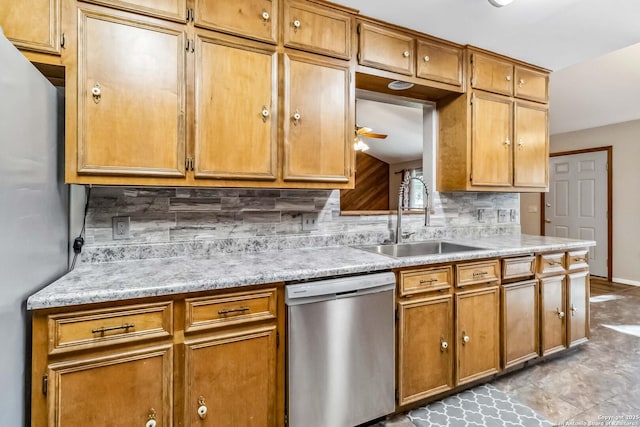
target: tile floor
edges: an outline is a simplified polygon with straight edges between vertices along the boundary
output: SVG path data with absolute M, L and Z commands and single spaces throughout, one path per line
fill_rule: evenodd
M 613 425 L 640 426 L 640 287 L 620 285 L 592 278 L 591 289 L 591 341 L 567 353 L 522 370 L 501 377 L 490 383 L 517 401 L 529 407 L 556 425 Z M 379 424 L 386 427 L 415 427 L 407 416 L 401 416 Z

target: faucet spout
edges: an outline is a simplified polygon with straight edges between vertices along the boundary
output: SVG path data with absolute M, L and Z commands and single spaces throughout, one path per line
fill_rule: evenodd
M 401 182 L 398 194 L 398 204 L 396 224 L 395 243 L 402 243 L 403 238 L 402 225 L 402 212 L 404 208 L 404 195 L 406 191 L 408 191 L 411 180 L 417 180 L 423 184 L 424 194 L 424 226 L 430 226 L 430 202 L 428 185 L 424 181 L 422 177 L 418 176 L 408 176 Z

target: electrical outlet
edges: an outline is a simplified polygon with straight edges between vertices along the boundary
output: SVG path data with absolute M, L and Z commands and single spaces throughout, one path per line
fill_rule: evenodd
M 113 240 L 121 240 L 129 238 L 130 222 L 130 216 L 122 216 L 120 217 L 112 217 L 112 226 Z
M 498 212 L 498 223 L 503 223 L 507 222 L 507 214 L 508 214 L 507 210 L 503 209 L 499 209 Z
M 318 230 L 319 226 L 318 225 L 318 213 L 314 212 L 312 213 L 306 213 L 302 214 L 302 230 L 305 231 L 309 231 Z
M 486 210 L 484 209 L 478 209 L 477 212 L 477 218 L 478 222 L 483 223 L 485 222 L 486 216 Z
M 516 222 L 517 218 L 517 213 L 516 209 L 511 209 L 510 212 L 510 222 Z

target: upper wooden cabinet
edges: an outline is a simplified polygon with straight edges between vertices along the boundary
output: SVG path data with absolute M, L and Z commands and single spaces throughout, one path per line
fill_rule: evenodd
M 515 110 L 515 130 L 513 151 L 514 171 L 514 178 L 513 185 L 517 187 L 527 187 L 545 189 L 548 185 L 548 163 L 549 152 L 548 129 L 548 111 L 546 106 L 517 100 L 514 104 Z
M 99 4 L 111 7 L 166 19 L 183 22 L 187 21 L 187 9 L 186 0 L 82 0 L 87 2 Z
M 358 24 L 359 46 L 358 61 L 360 65 L 399 74 L 394 78 L 427 86 L 440 83 L 445 84 L 443 87 L 463 89 L 463 52 L 460 47 L 424 37 L 420 37 L 411 33 L 363 21 Z M 395 77 L 392 75 L 384 75 L 390 79 Z
M 53 54 L 59 54 L 61 45 L 61 0 L 22 0 L 18 1 L 6 0 L 0 4 L 0 26 L 6 37 L 13 42 L 15 46 L 21 49 Z
M 363 22 L 359 24 L 359 47 L 358 60 L 361 65 L 369 66 L 392 72 L 411 76 L 414 72 L 415 62 L 415 41 L 411 36 L 374 25 Z
M 352 174 L 352 143 L 354 126 L 352 108 L 353 108 L 354 88 L 348 64 L 302 53 L 287 53 L 284 58 L 285 80 L 285 93 L 283 114 L 284 152 L 283 179 L 288 180 L 346 183 L 350 181 Z
M 77 95 L 68 101 L 77 100 L 77 156 L 67 157 L 68 162 L 76 161 L 78 174 L 129 175 L 168 177 L 182 177 L 185 173 L 185 118 L 186 100 L 185 75 L 186 35 L 180 27 L 168 24 L 164 26 L 98 10 L 80 9 L 77 70 Z M 67 132 L 73 134 L 74 126 L 67 126 Z
M 416 75 L 421 78 L 461 86 L 463 81 L 463 74 L 462 70 L 463 58 L 463 54 L 462 49 L 455 47 L 445 45 L 431 41 L 417 39 L 417 66 Z
M 472 53 L 470 57 L 471 65 L 471 87 L 509 96 L 513 95 L 513 72 L 514 68 L 513 63 L 491 57 L 478 53 Z
M 352 23 L 353 19 L 351 15 L 332 9 L 307 2 L 291 1 L 284 4 L 284 45 L 290 47 L 344 59 L 351 59 Z
M 507 59 L 468 48 L 467 55 L 471 72 L 469 79 L 470 90 L 464 95 L 451 96 L 438 102 L 439 128 L 437 171 L 437 191 L 503 191 L 536 192 L 545 191 L 548 187 L 548 108 L 546 104 L 546 83 L 548 73 L 544 70 L 521 65 Z M 514 71 L 524 82 L 522 88 L 514 84 Z M 521 100 L 517 97 L 533 99 L 537 96 L 539 102 Z M 524 94 L 518 91 L 524 88 L 526 83 L 530 83 Z
M 549 77 L 548 73 L 542 72 L 516 65 L 515 68 L 514 91 L 514 96 L 520 98 L 543 103 L 548 101 L 548 83 Z
M 279 0 L 241 0 L 227 1 L 195 0 L 194 13 L 194 22 L 196 26 L 230 33 L 272 43 L 276 43 L 278 39 L 278 20 Z
M 277 56 L 273 47 L 248 42 L 209 33 L 198 36 L 196 40 L 195 129 L 194 178 L 273 180 L 277 179 L 277 81 Z

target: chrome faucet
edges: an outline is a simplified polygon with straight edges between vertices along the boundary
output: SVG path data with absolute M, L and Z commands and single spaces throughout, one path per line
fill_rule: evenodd
M 415 233 L 411 233 L 404 235 L 402 231 L 402 222 L 403 200 L 405 192 L 408 191 L 411 180 L 417 180 L 423 184 L 424 194 L 424 210 L 425 214 L 424 221 L 424 225 L 426 226 L 430 225 L 430 214 L 429 191 L 427 184 L 426 184 L 421 176 L 407 176 L 400 184 L 398 200 L 397 219 L 396 223 L 395 242 L 398 243 L 402 243 L 403 238 L 407 237 Z

